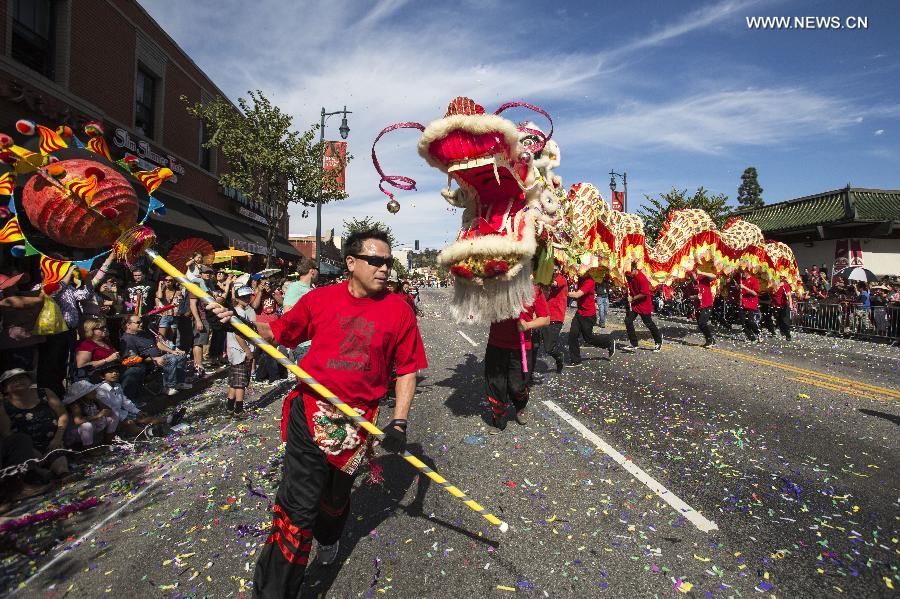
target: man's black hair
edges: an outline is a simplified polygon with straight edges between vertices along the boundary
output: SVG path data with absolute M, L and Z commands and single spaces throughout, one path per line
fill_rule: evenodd
M 385 243 L 390 247 L 390 243 L 388 233 L 380 229 L 374 228 L 351 233 L 344 241 L 343 246 L 344 253 L 343 255 L 344 261 L 349 256 L 357 255 L 362 253 L 363 245 L 364 241 L 370 239 L 379 240 Z

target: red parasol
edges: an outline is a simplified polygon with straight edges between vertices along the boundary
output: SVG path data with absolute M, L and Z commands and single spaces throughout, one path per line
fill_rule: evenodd
M 167 260 L 182 272 L 187 271 L 187 262 L 194 254 L 200 252 L 203 256 L 203 263 L 207 265 L 211 265 L 215 254 L 215 250 L 211 243 L 202 238 L 188 238 L 177 243 L 167 254 Z

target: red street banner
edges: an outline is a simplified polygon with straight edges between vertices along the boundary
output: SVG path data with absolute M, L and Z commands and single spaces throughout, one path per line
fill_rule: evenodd
M 625 196 L 624 192 L 612 191 L 612 206 L 613 210 L 623 212 L 624 210 Z
M 863 267 L 863 257 L 860 240 L 846 239 L 842 240 L 837 240 L 835 244 L 835 253 L 833 265 L 832 276 L 841 270 L 848 267 Z
M 347 142 L 341 141 L 326 141 L 323 163 L 323 167 L 325 171 L 338 171 L 334 176 L 332 185 L 328 185 L 323 180 L 323 191 L 345 191 L 345 173 Z

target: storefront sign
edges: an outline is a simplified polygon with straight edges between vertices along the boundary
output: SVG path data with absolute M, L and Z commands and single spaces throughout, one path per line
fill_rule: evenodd
M 117 128 L 114 133 L 113 142 L 114 145 L 134 153 L 138 158 L 152 164 L 152 168 L 159 167 L 168 167 L 175 173 L 179 175 L 184 175 L 185 171 L 184 167 L 176 162 L 175 158 L 168 154 L 164 155 L 154 152 L 149 143 L 143 140 L 135 140 L 130 137 L 129 132 L 123 129 Z M 173 182 L 177 182 L 177 178 L 173 178 Z
M 240 206 L 238 206 L 235 211 L 239 215 L 243 216 L 261 224 L 268 226 L 269 224 L 268 220 L 262 216 L 244 208 Z
M 230 238 L 229 241 L 229 245 L 235 249 L 241 250 L 256 254 L 263 255 L 267 255 L 266 246 L 249 241 Z M 277 251 L 273 248 L 272 256 L 277 256 Z
M 249 209 L 265 215 L 271 218 L 275 217 L 275 208 L 271 204 L 255 201 L 245 194 L 235 188 L 223 185 L 220 188 L 223 195 Z

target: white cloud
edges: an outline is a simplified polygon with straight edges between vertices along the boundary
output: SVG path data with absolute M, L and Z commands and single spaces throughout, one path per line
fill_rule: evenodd
M 874 135 L 877 136 L 883 135 L 885 131 L 883 130 L 885 129 L 879 129 L 875 131 L 874 130 Z

